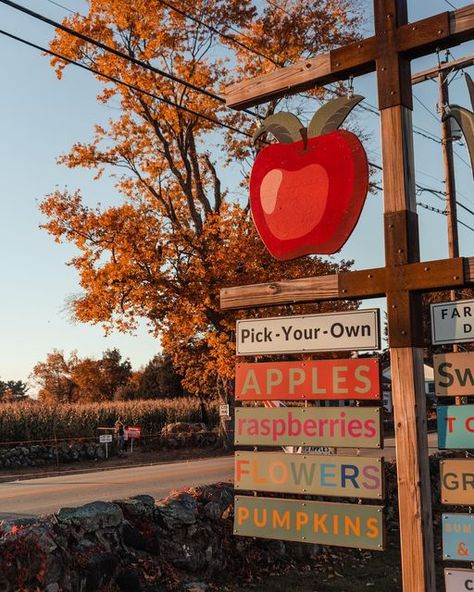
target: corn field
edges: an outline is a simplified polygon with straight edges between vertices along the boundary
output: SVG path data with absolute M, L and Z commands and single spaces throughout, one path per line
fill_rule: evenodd
M 19 442 L 23 441 L 98 437 L 97 427 L 112 427 L 120 415 L 125 426 L 141 426 L 144 435 L 159 432 L 166 424 L 178 422 L 201 422 L 198 398 L 180 398 L 178 399 L 167 399 L 139 401 L 49 405 L 37 402 L 29 402 L 0 404 L 0 442 Z M 217 403 L 207 403 L 210 427 L 217 427 L 219 419 Z

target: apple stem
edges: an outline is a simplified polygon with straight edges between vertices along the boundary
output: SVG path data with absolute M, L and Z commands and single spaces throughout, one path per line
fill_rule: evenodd
M 299 130 L 301 136 L 303 140 L 304 150 L 305 152 L 307 149 L 308 136 L 308 132 L 307 128 L 303 127 Z

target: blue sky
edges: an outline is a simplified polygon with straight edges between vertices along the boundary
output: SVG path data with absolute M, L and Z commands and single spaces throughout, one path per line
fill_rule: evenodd
M 159 342 L 142 329 L 134 336 L 115 334 L 105 338 L 100 327 L 72 323 L 65 309 L 65 299 L 79 291 L 77 274 L 65 264 L 75 252 L 69 245 L 58 246 L 38 225 L 43 221 L 38 211 L 38 201 L 57 187 L 80 188 L 89 203 L 112 203 L 118 199 L 112 181 L 105 177 L 97 183 L 87 171 L 70 170 L 56 164 L 56 158 L 76 141 L 90 139 L 94 123 L 105 123 L 116 112 L 96 101 L 98 87 L 92 75 L 72 67 L 67 69 L 62 81 L 57 80 L 48 60 L 37 51 L 0 36 L 0 59 L 3 83 L 0 95 L 1 128 L 0 157 L 1 226 L 0 241 L 2 288 L 0 292 L 0 378 L 26 380 L 34 365 L 55 348 L 68 352 L 77 349 L 80 356 L 99 357 L 106 348 L 118 347 L 137 369 L 159 351 Z M 356 268 L 383 265 L 382 197 L 378 194 L 369 196 L 359 224 L 341 253 L 343 257 L 356 259 Z M 443 189 L 440 144 L 415 135 L 416 182 L 437 189 Z M 447 256 L 446 218 L 420 208 L 420 228 L 423 259 L 443 258 Z M 45 46 L 52 35 L 52 28 L 0 4 L 1 28 Z M 415 94 L 425 107 L 414 101 L 414 123 L 438 137 L 439 129 L 435 108 L 437 97 L 437 84 L 429 81 L 415 87 Z M 473 182 L 465 146 L 456 145 L 456 170 L 459 199 L 474 210 Z M 358 122 L 373 136 L 366 147 L 372 162 L 380 163 L 379 118 L 374 114 L 358 110 Z M 410 19 L 414 20 L 450 9 L 445 0 L 409 1 Z M 65 11 L 47 0 L 22 0 L 22 4 L 58 20 L 66 15 Z M 354 80 L 355 91 L 365 96 L 371 105 L 377 104 L 374 74 Z M 458 75 L 449 86 L 452 101 L 469 106 L 464 79 Z M 461 255 L 473 255 L 474 233 L 460 227 Z M 412 72 L 433 66 L 437 60 L 435 55 L 413 62 Z M 451 49 L 455 58 L 474 53 L 474 42 Z M 426 192 L 418 199 L 443 210 L 443 202 Z M 64 4 L 75 10 L 84 10 L 85 4 L 82 0 L 64 0 Z M 460 210 L 460 218 L 474 227 L 474 216 Z M 368 26 L 370 34 L 371 2 L 365 2 Z M 365 302 L 367 306 L 383 305 L 383 300 Z M 466 3 L 454 0 L 458 8 Z

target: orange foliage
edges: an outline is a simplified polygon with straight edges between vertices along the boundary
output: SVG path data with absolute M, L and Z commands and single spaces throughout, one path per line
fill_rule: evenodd
M 183 385 L 191 392 L 208 394 L 218 381 L 224 387 L 233 375 L 235 313 L 222 313 L 218 300 L 220 287 L 330 273 L 348 267 L 314 257 L 285 263 L 275 262 L 265 251 L 253 227 L 247 205 L 231 199 L 233 194 L 225 187 L 230 164 L 234 186 L 245 180 L 252 150 L 249 140 L 234 133 L 223 133 L 219 126 L 142 94 L 99 78 L 104 85 L 98 99 L 107 104 L 112 98 L 120 100 L 120 114 L 105 127 L 96 126 L 94 139 L 89 143 L 77 143 L 59 161 L 70 167 L 93 168 L 99 177 L 105 170 L 123 171 L 116 188 L 124 197 L 121 205 L 103 208 L 85 206 L 80 192 L 57 191 L 45 198 L 40 207 L 48 219 L 44 226 L 57 241 L 73 242 L 79 253 L 70 263 L 77 269 L 83 293 L 71 303 L 75 317 L 82 321 L 102 324 L 106 329 L 133 330 L 140 318 L 146 319 L 184 378 Z M 355 38 L 358 21 L 356 0 L 280 1 L 281 11 L 269 3 L 246 0 L 186 0 L 175 5 L 272 58 L 261 58 L 226 40 L 224 49 L 216 43 L 220 39 L 207 28 L 176 13 L 157 0 L 94 0 L 86 17 L 74 16 L 65 20 L 68 26 L 199 86 L 219 92 L 232 80 L 272 70 L 279 64 L 288 63 Z M 228 112 L 221 103 L 59 31 L 50 46 L 54 51 L 91 65 L 103 72 L 196 111 L 252 132 L 255 121 L 246 114 Z M 264 117 L 277 106 L 275 102 L 258 109 Z M 66 66 L 54 58 L 53 63 L 59 77 Z M 342 307 L 334 304 L 310 307 L 314 310 Z

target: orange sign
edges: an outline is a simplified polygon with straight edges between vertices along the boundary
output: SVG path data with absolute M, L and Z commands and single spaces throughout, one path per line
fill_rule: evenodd
M 316 360 L 306 361 L 236 364 L 236 400 L 348 400 L 352 399 L 369 400 L 380 399 L 380 380 L 379 363 L 377 359 Z

